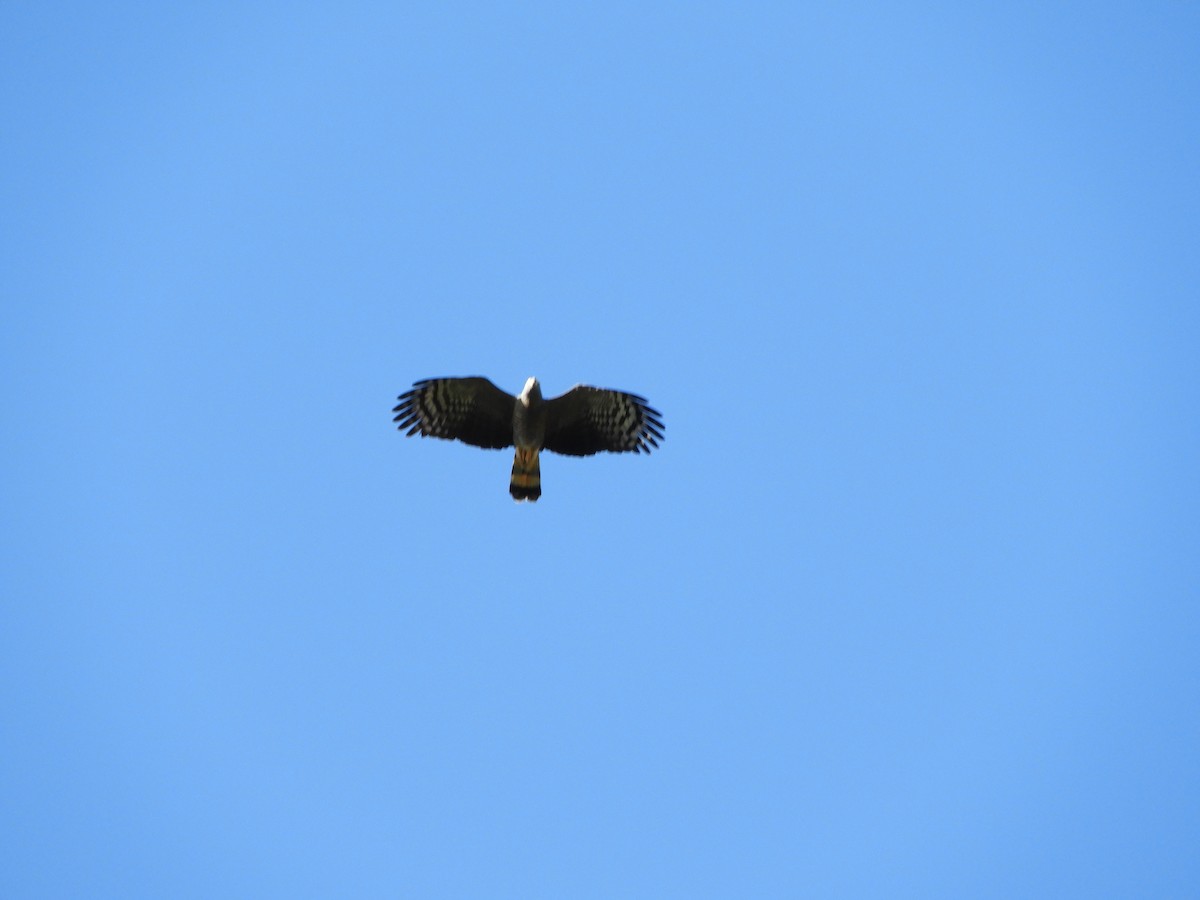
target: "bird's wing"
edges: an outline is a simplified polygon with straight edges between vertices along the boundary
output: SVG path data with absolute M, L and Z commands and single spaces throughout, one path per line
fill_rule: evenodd
M 580 385 L 562 395 L 546 401 L 546 427 L 544 448 L 561 454 L 583 456 L 603 451 L 618 452 L 649 452 L 663 437 L 664 426 L 659 412 L 648 406 L 645 398 L 625 392 Z
M 393 410 L 398 428 L 407 431 L 408 436 L 418 433 L 425 436 L 459 440 L 470 445 L 487 448 L 505 448 L 513 445 L 513 415 L 516 398 L 498 388 L 488 378 L 476 377 L 426 379 L 415 383 L 412 389 L 399 396 L 399 403 Z

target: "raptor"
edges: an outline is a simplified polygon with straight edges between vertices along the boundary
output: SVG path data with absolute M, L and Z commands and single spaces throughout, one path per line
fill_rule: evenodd
M 588 456 L 602 451 L 648 453 L 663 439 L 664 427 L 660 413 L 649 406 L 643 397 L 622 391 L 578 385 L 560 396 L 544 400 L 538 379 L 530 376 L 520 394 L 514 397 L 480 376 L 420 380 L 399 397 L 393 412 L 399 429 L 407 434 L 458 440 L 473 446 L 497 449 L 516 447 L 509 490 L 515 501 L 536 501 L 541 495 L 540 454 L 542 450 L 573 456 Z

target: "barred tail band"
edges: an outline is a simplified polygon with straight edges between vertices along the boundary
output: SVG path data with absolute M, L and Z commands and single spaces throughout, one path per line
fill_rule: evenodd
M 510 484 L 510 493 L 515 501 L 537 501 L 541 494 L 539 450 L 535 448 L 525 448 L 517 447 L 515 455 Z

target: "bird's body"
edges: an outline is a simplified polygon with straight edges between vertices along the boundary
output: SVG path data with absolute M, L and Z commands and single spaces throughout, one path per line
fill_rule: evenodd
M 517 501 L 528 500 L 534 503 L 541 495 L 539 453 L 545 442 L 546 422 L 546 406 L 537 380 L 531 376 L 514 404 L 513 421 L 513 441 L 516 448 L 510 482 L 510 495 Z
M 544 400 L 537 378 L 529 378 L 520 394 L 515 397 L 499 389 L 485 377 L 421 380 L 399 397 L 394 420 L 405 433 L 459 440 L 471 445 L 488 448 L 516 447 L 509 491 L 515 500 L 536 501 L 540 495 L 540 450 L 584 457 L 601 451 L 647 453 L 663 438 L 662 416 L 641 397 L 624 392 L 579 385 L 559 397 Z

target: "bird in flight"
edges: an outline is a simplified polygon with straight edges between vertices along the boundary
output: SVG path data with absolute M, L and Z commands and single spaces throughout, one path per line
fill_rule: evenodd
M 601 451 L 647 453 L 663 439 L 662 415 L 642 397 L 625 392 L 579 385 L 559 396 L 544 401 L 538 380 L 530 376 L 518 397 L 507 393 L 482 376 L 420 380 L 398 398 L 394 420 L 408 436 L 417 435 L 459 440 L 472 446 L 499 449 L 516 446 L 509 493 L 517 501 L 537 501 L 541 494 L 539 453 L 543 449 L 566 455 L 587 456 Z

